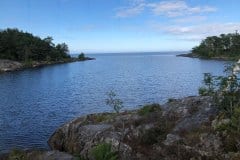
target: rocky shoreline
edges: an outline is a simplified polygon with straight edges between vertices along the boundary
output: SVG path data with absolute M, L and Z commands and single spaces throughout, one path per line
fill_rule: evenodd
M 180 54 L 176 56 L 179 57 L 183 57 L 196 58 L 209 60 L 213 60 L 226 61 L 234 61 L 238 60 L 238 58 L 226 57 L 210 57 L 208 58 L 202 57 L 196 54 L 192 53 L 189 53 L 185 54 Z
M 0 59 L 0 73 L 16 71 L 21 70 L 28 68 L 33 68 L 42 67 L 44 66 L 57 64 L 68 63 L 80 61 L 93 60 L 95 60 L 95 58 L 86 57 L 85 59 L 81 59 L 81 60 L 77 58 L 73 58 L 64 60 L 56 61 L 34 61 L 30 63 L 32 64 L 24 64 L 23 62 L 19 62 L 5 59 Z
M 94 160 L 91 150 L 98 145 L 105 143 L 110 144 L 112 149 L 118 153 L 118 159 L 125 160 L 129 159 L 144 160 L 154 159 L 175 160 L 202 160 L 206 159 L 213 160 L 215 159 L 222 160 L 240 159 L 240 152 L 230 152 L 226 151 L 226 144 L 225 140 L 228 135 L 222 135 L 214 129 L 228 120 L 221 120 L 218 116 L 219 110 L 214 104 L 211 97 L 195 96 L 197 97 L 188 97 L 180 99 L 170 99 L 167 103 L 162 105 L 156 104 L 147 105 L 137 110 L 127 111 L 119 113 L 102 113 L 86 115 L 72 120 L 59 127 L 47 141 L 52 151 L 39 152 L 35 157 L 41 157 L 36 159 L 43 160 L 43 157 L 50 154 L 54 159 L 73 159 L 80 158 L 87 160 Z M 58 154 L 66 156 L 69 158 L 60 158 Z M 31 152 L 26 155 L 31 155 Z
M 208 117 L 215 117 L 217 113 L 216 107 L 212 106 L 212 101 L 210 97 L 188 97 L 183 99 L 174 100 L 161 106 L 157 104 L 148 105 L 146 109 L 147 111 L 141 110 L 127 111 L 115 116 L 111 113 L 95 114 L 89 115 L 72 120 L 59 128 L 50 138 L 48 142 L 50 147 L 53 149 L 74 154 L 78 153 L 86 159 L 93 159 L 91 154 L 91 149 L 98 144 L 105 143 L 110 143 L 113 149 L 118 151 L 119 155 L 119 159 L 125 160 L 128 159 L 138 159 L 142 160 L 153 159 L 164 159 L 168 160 L 181 159 L 187 159 L 192 156 L 196 158 L 208 156 L 212 156 L 213 154 L 214 147 L 221 147 L 219 146 L 210 146 L 215 144 L 215 138 L 212 143 L 211 140 L 208 141 L 208 136 L 213 136 L 205 130 L 206 133 L 199 133 L 199 136 L 206 139 L 198 142 L 203 146 L 198 148 L 186 144 L 191 142 L 191 140 L 184 136 L 200 128 L 205 124 L 210 125 L 205 127 L 211 127 L 211 123 Z M 177 152 L 176 150 L 177 146 L 181 148 L 182 155 L 176 156 Z M 177 145 L 181 142 L 187 143 L 183 145 Z M 208 147 L 203 143 L 211 143 Z M 121 127 L 123 122 L 124 124 L 124 128 Z

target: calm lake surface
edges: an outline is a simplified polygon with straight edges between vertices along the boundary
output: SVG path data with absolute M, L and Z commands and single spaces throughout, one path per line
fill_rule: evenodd
M 222 74 L 225 62 L 221 61 L 207 60 L 203 60 L 181 57 L 176 57 L 176 53 L 141 53 L 137 54 L 109 54 L 89 55 L 97 60 L 48 66 L 40 68 L 2 74 L 0 74 L 0 153 L 12 148 L 48 148 L 47 141 L 51 134 L 62 124 L 78 116 L 91 113 L 108 111 L 112 111 L 111 108 L 105 105 L 106 93 L 113 89 L 124 102 L 125 109 L 130 109 L 137 108 L 141 105 L 154 102 L 161 103 L 165 102 L 170 98 L 179 98 L 198 94 L 198 89 L 201 84 L 203 77 L 203 73 L 208 72 L 218 75 Z

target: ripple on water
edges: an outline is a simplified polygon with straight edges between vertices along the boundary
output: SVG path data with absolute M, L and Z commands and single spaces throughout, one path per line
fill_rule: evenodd
M 148 53 L 140 55 L 134 54 L 108 55 L 94 55 L 98 60 L 92 61 L 80 62 L 43 67 L 38 69 L 31 69 L 22 71 L 3 74 L 0 75 L 0 151 L 4 151 L 15 147 L 30 148 L 47 148 L 47 140 L 57 127 L 69 120 L 77 116 L 96 112 L 111 111 L 111 109 L 105 105 L 106 93 L 108 90 L 114 89 L 123 101 L 126 109 L 130 109 L 138 107 L 143 104 L 155 102 L 160 103 L 166 102 L 171 97 L 178 98 L 197 94 L 197 90 L 201 83 L 203 73 L 208 72 L 216 74 L 222 74 L 224 62 L 216 61 L 210 61 L 179 57 L 175 57 L 175 54 Z

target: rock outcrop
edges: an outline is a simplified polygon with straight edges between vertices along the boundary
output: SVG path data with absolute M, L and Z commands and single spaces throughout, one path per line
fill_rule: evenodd
M 23 67 L 22 63 L 14 61 L 8 60 L 1 60 L 0 58 L 0 72 L 7 72 L 17 70 L 22 68 Z
M 233 134 L 229 135 L 226 130 L 220 131 L 217 129 L 230 124 L 229 119 L 222 119 L 219 111 L 213 102 L 211 97 L 200 97 L 189 97 L 181 99 L 170 99 L 169 102 L 161 106 L 157 104 L 146 105 L 137 110 L 127 111 L 119 113 L 102 113 L 86 115 L 75 119 L 61 126 L 55 132 L 49 139 L 48 143 L 53 151 L 25 151 L 12 153 L 0 156 L 3 160 L 18 156 L 24 157 L 28 160 L 34 159 L 41 160 L 46 159 L 73 160 L 77 158 L 88 160 L 95 160 L 93 150 L 100 146 L 105 146 L 102 144 L 108 144 L 111 148 L 111 152 L 117 153 L 118 159 L 123 160 L 133 159 L 134 160 L 156 160 L 160 159 L 167 160 L 221 160 L 236 160 L 240 159 L 239 144 L 239 136 Z M 106 151 L 106 148 L 100 151 Z
M 60 152 L 55 150 L 49 151 L 40 151 L 34 150 L 28 151 L 18 150 L 14 150 L 10 153 L 3 155 L 0 156 L 0 160 L 77 160 L 77 158 L 69 154 L 64 152 Z
M 0 59 L 0 73 L 3 72 L 9 72 L 23 69 L 28 68 L 35 68 L 50 65 L 57 64 L 68 63 L 81 61 L 94 60 L 96 59 L 94 58 L 87 57 L 84 59 L 72 58 L 63 60 L 55 61 L 33 61 L 25 64 L 21 62 L 13 61 L 12 60 Z
M 139 110 L 130 111 L 126 111 L 119 114 L 109 113 L 92 114 L 75 119 L 65 124 L 55 131 L 48 141 L 50 148 L 74 154 L 79 154 L 87 159 L 92 159 L 91 152 L 92 148 L 101 143 L 107 143 L 111 144 L 113 150 L 118 151 L 119 155 L 119 159 L 139 159 L 143 160 L 152 159 L 178 160 L 193 159 L 213 159 L 217 157 L 219 159 L 232 159 L 233 156 L 238 157 L 238 155 L 225 153 L 222 147 L 222 139 L 214 130 L 212 126 L 212 122 L 215 118 L 218 112 L 217 107 L 213 105 L 211 97 L 187 97 L 187 98 L 172 100 L 161 106 L 154 104 L 146 106 Z

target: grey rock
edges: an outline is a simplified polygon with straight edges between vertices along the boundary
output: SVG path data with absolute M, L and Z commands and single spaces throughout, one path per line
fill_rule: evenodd
M 50 147 L 55 150 L 59 150 L 73 154 L 80 154 L 86 158 L 92 159 L 90 153 L 91 149 L 100 143 L 109 143 L 112 145 L 112 149 L 119 152 L 120 157 L 119 158 L 123 160 L 128 159 L 138 159 L 142 160 L 150 158 L 155 159 L 162 155 L 163 159 L 172 159 L 173 155 L 165 153 L 168 147 L 179 145 L 181 149 L 192 154 L 193 153 L 197 153 L 191 158 L 198 158 L 202 156 L 210 156 L 217 152 L 221 152 L 221 142 L 218 136 L 210 134 L 202 134 L 198 143 L 193 146 L 184 145 L 176 142 L 183 140 L 182 142 L 188 142 L 188 139 L 179 134 L 183 130 L 192 131 L 190 130 L 198 129 L 204 123 L 209 123 L 211 128 L 211 123 L 209 119 L 210 116 L 215 116 L 218 112 L 217 107 L 213 106 L 212 99 L 209 97 L 202 97 L 189 97 L 169 102 L 163 105 L 162 106 L 163 111 L 155 112 L 148 115 L 139 115 L 137 110 L 124 112 L 114 116 L 110 113 L 94 114 L 77 118 L 65 124 L 56 130 L 54 134 L 50 138 L 48 142 Z M 165 133 L 161 126 L 166 124 L 161 119 L 169 118 L 169 116 L 177 116 L 174 120 L 174 125 L 168 132 L 165 139 L 162 139 Z M 154 136 L 153 138 L 157 138 L 157 133 L 155 132 L 160 130 L 158 143 L 153 144 L 151 147 L 140 142 L 142 138 Z M 95 121 L 101 117 L 102 121 Z M 146 135 L 150 133 L 154 135 Z M 146 152 L 143 150 L 149 150 Z
M 175 142 L 179 141 L 181 138 L 179 135 L 169 134 L 168 133 L 166 140 L 165 139 L 163 143 L 166 145 L 171 145 Z
M 6 60 L 0 59 L 0 72 L 7 72 L 17 70 L 22 68 L 23 66 L 23 64 L 19 62 L 8 60 Z
M 77 160 L 77 158 L 67 153 L 61 152 L 54 150 L 54 151 L 35 152 L 37 151 L 34 152 L 34 151 L 27 154 L 27 159 L 31 160 L 35 159 L 33 160 Z

